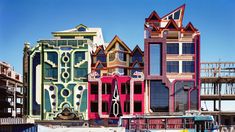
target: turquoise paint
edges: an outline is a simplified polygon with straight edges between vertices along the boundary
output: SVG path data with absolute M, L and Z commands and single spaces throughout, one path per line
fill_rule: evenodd
M 85 112 L 87 109 L 87 89 L 85 89 L 82 94 L 82 96 L 80 104 L 80 112 Z
M 56 85 L 58 88 L 58 94 L 57 92 L 58 100 L 58 107 L 63 101 L 64 103 L 64 98 L 62 97 L 60 93 L 61 91 L 64 87 L 64 85 L 62 84 L 56 84 Z
M 51 112 L 51 103 L 49 94 L 48 90 L 45 89 L 44 91 L 45 93 L 45 106 L 46 112 Z
M 58 54 L 55 52 L 47 52 L 47 60 L 49 60 L 55 64 L 56 65 L 58 65 Z
M 67 87 L 70 91 L 70 96 L 67 97 L 67 101 L 71 103 L 69 104 L 72 104 L 73 106 L 74 102 L 74 88 L 76 84 L 68 84 Z

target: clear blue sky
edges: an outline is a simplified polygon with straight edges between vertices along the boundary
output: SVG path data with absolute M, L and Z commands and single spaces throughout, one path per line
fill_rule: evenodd
M 51 38 L 51 32 L 72 28 L 81 23 L 85 24 L 89 27 L 102 27 L 104 38 L 106 42 L 110 42 L 113 37 L 117 35 L 132 49 L 137 43 L 143 50 L 143 29 L 144 19 L 149 16 L 152 11 L 156 10 L 161 17 L 183 4 L 186 3 L 186 8 L 184 20 L 184 25 L 191 21 L 195 27 L 199 29 L 201 33 L 201 57 L 202 61 L 235 61 L 235 8 L 234 10 L 235 0 L 115 0 L 62 0 L 0 0 L 0 60 L 8 62 L 15 67 L 16 71 L 22 73 L 22 59 L 24 42 L 27 41 L 34 45 L 37 40 Z

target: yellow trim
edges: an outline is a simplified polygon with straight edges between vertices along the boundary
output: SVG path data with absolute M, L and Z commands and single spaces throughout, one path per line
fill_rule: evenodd
M 54 37 L 61 36 L 71 36 L 69 35 L 78 36 L 96 36 L 96 32 L 52 32 L 52 33 Z

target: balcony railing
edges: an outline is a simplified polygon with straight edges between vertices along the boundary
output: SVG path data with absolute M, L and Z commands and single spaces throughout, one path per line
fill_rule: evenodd
M 235 62 L 202 62 L 201 65 L 201 77 L 235 77 Z
M 61 39 L 59 40 L 41 40 L 38 42 L 42 43 L 46 43 L 50 45 L 57 46 L 75 46 L 73 47 L 81 46 L 86 43 L 87 43 L 87 40 L 71 40 L 65 39 Z

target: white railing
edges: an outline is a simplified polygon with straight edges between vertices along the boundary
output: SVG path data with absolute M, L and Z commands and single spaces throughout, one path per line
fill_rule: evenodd
M 31 124 L 35 123 L 34 119 L 28 118 L 0 118 L 0 125 L 7 124 L 22 124 L 33 123 Z

